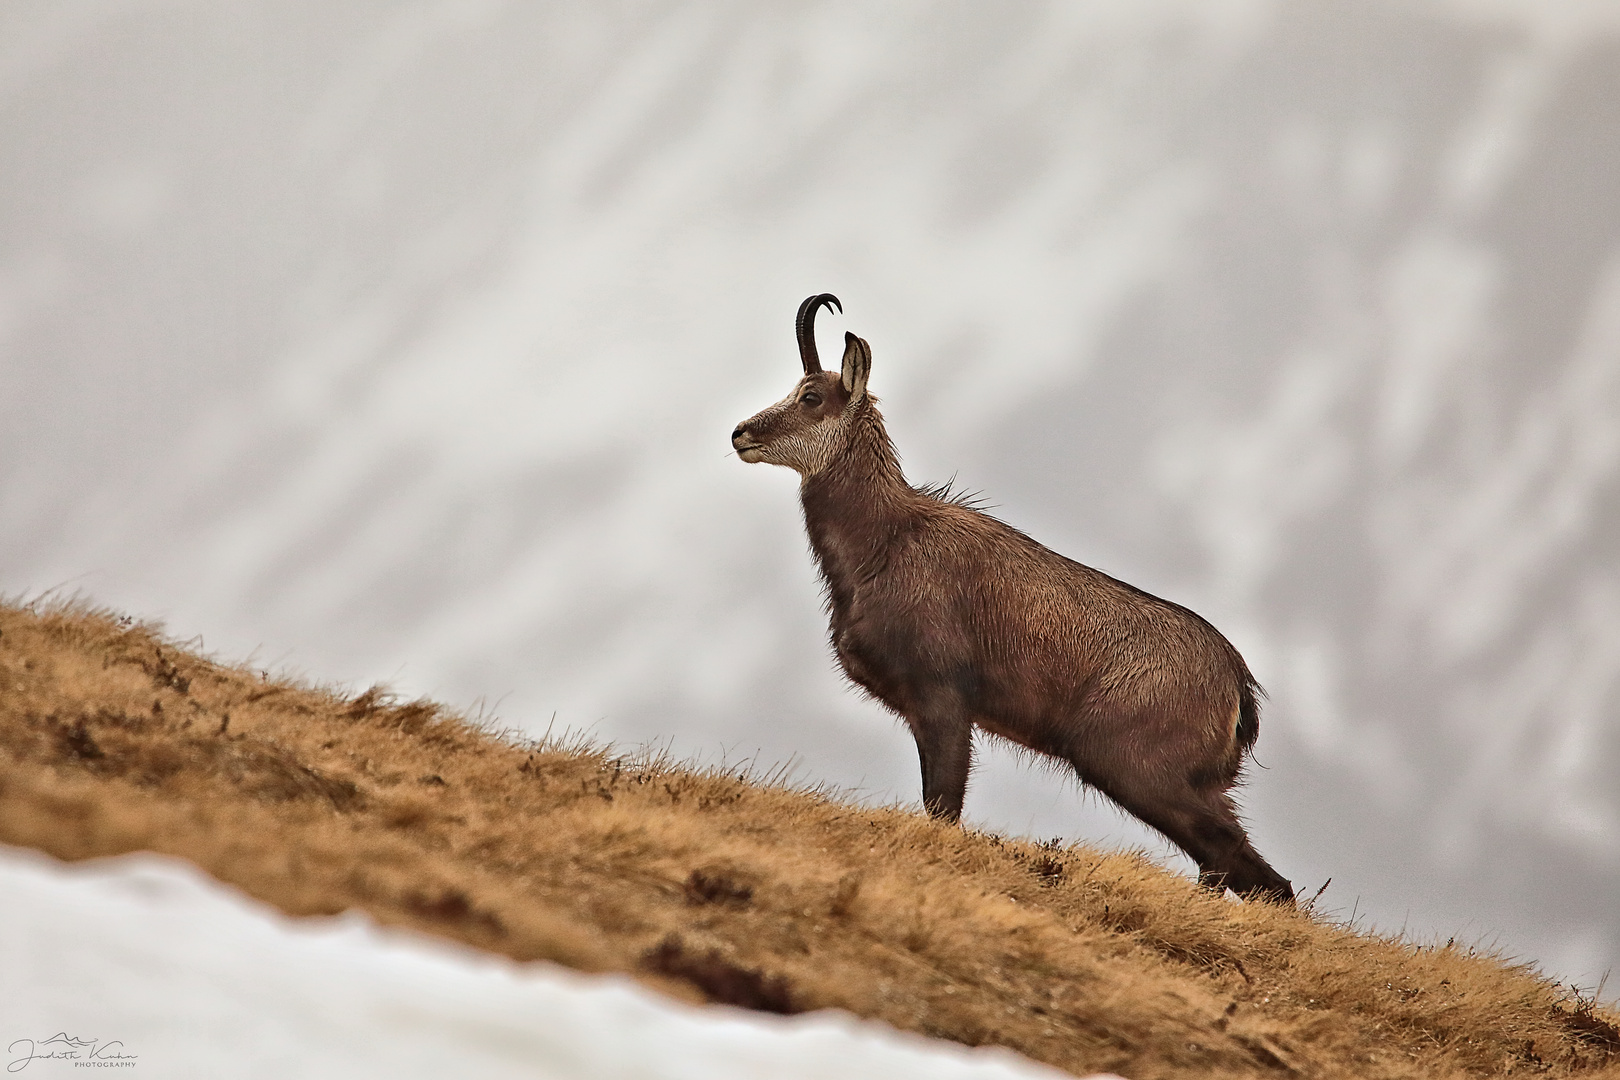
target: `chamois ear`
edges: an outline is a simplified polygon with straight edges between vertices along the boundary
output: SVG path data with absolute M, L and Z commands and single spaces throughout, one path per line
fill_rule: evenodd
M 871 353 L 868 343 L 851 333 L 845 332 L 846 347 L 842 363 L 842 385 L 849 394 L 851 403 L 859 401 L 865 394 L 870 371 Z

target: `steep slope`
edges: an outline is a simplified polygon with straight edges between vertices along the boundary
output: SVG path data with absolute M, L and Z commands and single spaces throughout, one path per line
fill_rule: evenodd
M 376 689 L 351 697 L 202 658 L 132 620 L 76 608 L 0 606 L 0 840 L 72 859 L 146 849 L 177 855 L 293 915 L 355 909 L 524 960 L 547 959 L 589 971 L 628 970 L 674 994 L 785 1013 L 836 1007 L 911 1030 L 970 1044 L 996 1043 L 1077 1073 L 1112 1069 L 1135 1080 L 1187 1076 L 1450 1077 L 1536 1071 L 1547 1075 L 1620 1076 L 1617 1018 L 1528 970 L 1454 944 L 1422 946 L 1361 934 L 1314 914 L 1215 898 L 1135 855 L 1045 846 L 941 826 L 913 813 L 861 806 L 821 793 L 579 745 L 533 744 L 482 728 L 428 702 L 397 703 Z

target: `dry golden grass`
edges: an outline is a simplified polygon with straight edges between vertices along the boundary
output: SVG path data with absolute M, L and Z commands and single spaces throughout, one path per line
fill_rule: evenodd
M 627 971 L 672 994 L 786 1012 L 836 1007 L 911 1030 L 970 1044 L 997 1043 L 1070 1071 L 1115 1070 L 1129 1077 L 1452 1077 L 1528 1073 L 1620 1077 L 1618 1018 L 1526 969 L 1456 946 L 1422 947 L 1356 932 L 1312 914 L 1216 898 L 1136 855 L 1037 845 L 935 824 L 914 813 L 852 805 L 830 796 L 581 746 L 539 745 L 488 732 L 428 702 L 396 703 L 375 690 L 351 698 L 200 658 L 147 627 L 81 608 L 1 605 L 0 619 L 0 840 L 72 860 L 144 849 L 177 855 L 295 916 L 353 909 L 524 960 L 547 959 L 591 971 Z

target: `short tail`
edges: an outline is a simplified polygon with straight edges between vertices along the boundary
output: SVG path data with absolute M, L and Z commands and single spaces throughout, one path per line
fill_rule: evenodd
M 1259 699 L 1264 696 L 1264 689 L 1249 675 L 1243 680 L 1240 692 L 1239 717 L 1235 732 L 1236 745 L 1240 755 L 1247 754 L 1257 740 L 1259 732 Z

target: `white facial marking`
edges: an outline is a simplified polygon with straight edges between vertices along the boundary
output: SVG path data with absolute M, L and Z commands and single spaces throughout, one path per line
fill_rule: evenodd
M 843 415 L 822 416 L 813 411 L 823 401 L 826 388 L 816 382 L 805 381 L 798 385 L 790 395 L 746 421 L 743 427 L 754 444 L 738 451 L 739 457 L 749 463 L 761 462 L 789 467 L 807 478 L 825 469 L 841 445 L 844 422 Z

